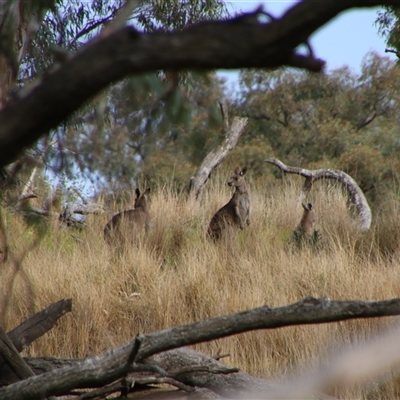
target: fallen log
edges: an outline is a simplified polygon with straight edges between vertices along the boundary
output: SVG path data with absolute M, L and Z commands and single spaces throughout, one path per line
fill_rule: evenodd
M 35 371 L 28 365 L 24 361 L 17 353 L 21 351 L 38 338 L 50 330 L 54 326 L 58 319 L 66 313 L 71 311 L 72 305 L 72 299 L 63 299 L 53 304 L 29 318 L 11 331 L 6 334 L 3 329 L 0 329 L 0 386 L 8 385 L 9 383 L 35 375 Z
M 8 336 L 18 351 L 21 351 L 28 346 L 35 340 L 40 337 L 53 328 L 58 319 L 72 310 L 72 298 L 67 299 L 63 299 L 57 302 L 53 303 L 45 309 L 33 315 L 11 331 L 7 333 Z
M 75 400 L 102 398 L 106 395 L 119 392 L 138 392 L 142 395 L 144 390 L 155 399 L 162 399 L 169 389 L 165 389 L 165 383 L 183 392 L 191 394 L 200 388 L 207 393 L 197 392 L 198 399 L 212 394 L 217 398 L 229 398 L 243 396 L 264 396 L 282 391 L 282 386 L 275 382 L 247 374 L 235 368 L 229 368 L 212 357 L 188 348 L 180 348 L 163 352 L 150 357 L 143 362 L 143 371 L 130 373 L 109 385 L 99 385 L 99 389 L 88 392 L 86 388 L 82 393 L 74 389 Z M 64 367 L 77 367 L 84 359 L 60 359 L 48 357 L 41 358 L 25 358 L 25 362 L 37 375 Z M 1 382 L 9 378 L 16 382 L 15 376 L 6 370 L 6 374 L 1 376 Z M 318 394 L 317 399 L 329 398 L 324 395 Z M 159 386 L 154 385 L 163 385 L 165 390 L 160 390 Z M 309 399 L 314 398 L 309 395 Z
M 34 375 L 33 371 L 29 367 L 19 354 L 17 350 L 7 335 L 1 327 L 0 330 L 0 354 L 4 362 L 8 365 L 11 370 L 18 378 L 18 379 L 23 380 Z
M 168 377 L 187 385 L 194 376 L 182 366 L 170 376 L 167 371 L 168 367 L 167 360 L 155 357 L 158 354 L 184 346 L 220 338 L 257 329 L 270 329 L 287 326 L 305 324 L 325 323 L 357 318 L 368 318 L 395 315 L 400 315 L 400 299 L 395 299 L 380 301 L 331 301 L 326 298 L 317 299 L 309 297 L 301 301 L 284 307 L 272 308 L 266 306 L 225 316 L 213 318 L 152 333 L 141 335 L 119 347 L 108 351 L 101 355 L 76 361 L 69 365 L 12 384 L 0 389 L 0 399 L 5 400 L 41 399 L 45 396 L 64 395 L 81 388 L 98 388 L 112 383 L 132 373 L 150 373 L 159 377 Z M 246 397 L 248 388 L 244 386 L 245 376 L 228 386 L 227 392 L 234 391 L 236 397 L 240 395 Z M 209 370 L 205 371 L 202 365 L 203 371 L 197 371 L 197 379 L 204 378 L 204 373 L 224 372 L 228 375 L 241 372 L 227 369 L 215 371 Z M 216 390 L 220 383 L 209 386 Z M 263 396 L 268 397 L 268 393 L 264 392 Z

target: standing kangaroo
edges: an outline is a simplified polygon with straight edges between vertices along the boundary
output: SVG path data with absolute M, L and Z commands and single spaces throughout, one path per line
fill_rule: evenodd
M 250 225 L 250 220 L 249 216 L 250 212 L 250 198 L 246 183 L 243 177 L 247 171 L 246 167 L 241 170 L 237 167 L 228 182 L 228 186 L 235 186 L 235 191 L 229 202 L 217 211 L 211 219 L 207 233 L 212 239 L 216 240 L 220 239 L 225 232 L 230 231 L 234 233 L 238 231 L 238 228 L 243 229 L 245 224 Z
M 298 226 L 297 230 L 301 230 L 304 234 L 309 235 L 311 235 L 313 226 L 315 221 L 315 217 L 313 209 L 312 203 L 308 203 L 307 205 L 302 204 L 304 210 L 302 218 Z
M 136 197 L 133 209 L 126 210 L 114 215 L 107 223 L 104 229 L 104 237 L 107 242 L 113 241 L 114 239 L 120 240 L 124 239 L 124 235 L 130 234 L 134 235 L 143 228 L 148 231 L 150 224 L 150 217 L 148 209 L 147 198 L 151 188 L 147 188 L 142 194 L 138 188 L 135 190 Z M 134 230 L 136 227 L 136 233 Z

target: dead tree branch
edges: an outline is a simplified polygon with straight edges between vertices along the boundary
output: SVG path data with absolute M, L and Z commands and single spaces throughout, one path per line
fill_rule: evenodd
M 197 199 L 201 191 L 214 169 L 225 159 L 228 154 L 236 145 L 248 122 L 248 118 L 234 117 L 231 125 L 229 122 L 228 112 L 225 105 L 221 103 L 220 105 L 223 118 L 223 123 L 225 134 L 225 138 L 223 142 L 219 147 L 215 148 L 209 152 L 198 169 L 190 179 L 189 188 L 189 194 L 193 194 Z
M 6 362 L 9 367 L 21 381 L 35 375 L 30 368 L 19 354 L 12 342 L 2 328 L 0 328 L 0 354 L 2 359 Z
M 98 214 L 102 214 L 106 212 L 103 206 L 95 203 L 79 204 L 69 204 L 65 207 L 61 213 L 54 211 L 50 209 L 44 209 L 31 206 L 28 202 L 29 199 L 37 197 L 34 194 L 26 196 L 24 199 L 20 198 L 16 207 L 17 211 L 26 216 L 31 215 L 36 215 L 44 217 L 51 217 L 56 218 L 60 221 L 64 223 L 68 226 L 78 227 L 82 227 L 84 223 L 75 217 L 75 214 L 81 215 Z M 0 237 L 1 240 L 1 234 Z
M 17 350 L 21 351 L 28 346 L 35 340 L 53 328 L 59 318 L 72 310 L 72 299 L 64 299 L 52 304 L 45 309 L 33 315 L 11 331 L 7 333 L 8 336 Z
M 356 128 L 357 131 L 368 125 L 372 122 L 374 121 L 374 120 L 377 116 L 378 115 L 375 109 L 371 116 L 367 117 L 363 122 L 359 123 L 357 127 Z
M 352 0 L 344 1 L 328 0 L 321 2 L 305 0 L 294 5 L 281 18 L 265 23 L 258 20 L 259 11 L 229 20 L 199 23 L 181 31 L 169 32 L 140 33 L 132 27 L 124 27 L 112 34 L 96 38 L 58 68 L 53 68 L 41 79 L 36 81 L 31 88 L 24 88 L 17 98 L 1 110 L 0 117 L 0 167 L 8 164 L 15 160 L 25 148 L 35 143 L 41 136 L 57 126 L 86 101 L 111 83 L 118 81 L 128 75 L 167 69 L 173 71 L 191 68 L 202 69 L 214 69 L 221 68 L 230 69 L 260 67 L 265 68 L 276 68 L 283 65 L 307 69 L 313 71 L 321 71 L 325 62 L 308 55 L 302 55 L 295 51 L 299 45 L 306 42 L 311 34 L 343 11 L 356 7 L 373 7 L 379 5 L 396 5 L 398 0 Z
M 288 166 L 279 160 L 272 158 L 265 160 L 265 161 L 278 167 L 282 172 L 296 174 L 306 178 L 303 188 L 304 195 L 307 195 L 311 189 L 314 182 L 321 179 L 333 179 L 339 181 L 346 189 L 349 195 L 351 201 L 357 209 L 359 216 L 359 226 L 362 231 L 368 230 L 370 228 L 372 217 L 371 210 L 363 192 L 353 178 L 341 170 L 331 169 L 327 169 L 309 170 L 301 168 Z
M 326 298 L 317 299 L 309 297 L 301 301 L 285 307 L 271 308 L 265 306 L 243 312 L 196 322 L 140 336 L 141 345 L 137 352 L 134 365 L 128 363 L 132 350 L 137 347 L 136 339 L 101 355 L 79 361 L 74 364 L 21 381 L 0 389 L 0 399 L 5 400 L 40 399 L 44 396 L 61 395 L 77 388 L 99 387 L 113 382 L 138 369 L 139 363 L 146 363 L 148 358 L 162 352 L 184 346 L 211 340 L 258 329 L 270 329 L 292 325 L 324 323 L 357 318 L 367 318 L 387 316 L 400 314 L 400 299 L 395 299 L 380 301 L 331 301 Z M 155 365 L 149 363 L 148 367 L 157 370 Z M 163 364 L 163 371 L 167 367 Z
M 394 53 L 399 59 L 400 57 L 400 52 L 396 50 L 387 48 L 385 49 L 385 53 Z
M 52 328 L 60 317 L 66 313 L 71 311 L 72 299 L 64 299 L 50 305 L 50 306 L 34 315 L 6 334 L 0 327 L 0 386 L 14 382 L 16 378 L 25 379 L 35 375 L 35 370 L 21 358 L 18 353 L 25 348 L 36 339 L 44 334 Z M 40 369 L 40 374 L 44 371 Z
M 169 376 L 171 376 L 190 387 L 197 387 L 206 388 L 217 394 L 226 398 L 237 398 L 244 393 L 248 396 L 265 396 L 280 385 L 268 380 L 255 377 L 235 369 L 228 368 L 214 358 L 188 348 L 180 348 L 163 352 L 146 359 L 147 363 L 163 366 Z M 175 371 L 180 369 L 183 370 L 182 366 L 185 366 L 184 371 L 186 372 L 181 371 L 178 376 Z

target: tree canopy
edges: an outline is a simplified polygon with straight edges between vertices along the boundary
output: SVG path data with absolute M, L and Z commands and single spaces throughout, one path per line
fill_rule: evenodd
M 396 53 L 397 57 L 400 58 L 400 7 L 397 3 L 397 5 L 386 6 L 384 10 L 378 12 L 377 24 L 379 28 L 379 32 L 385 37 L 387 43 L 388 49 L 385 51 Z
M 4 44 L 0 62 L 9 68 L 1 83 L 3 108 L 0 114 L 0 158 L 2 166 L 15 162 L 26 148 L 36 147 L 34 158 L 40 155 L 49 168 L 70 176 L 78 173 L 99 181 L 105 187 L 118 181 L 119 187 L 128 187 L 140 173 L 150 180 L 156 170 L 186 182 L 190 174 L 187 167 L 195 166 L 211 147 L 218 143 L 221 118 L 218 113 L 217 101 L 226 95 L 238 114 L 253 116 L 255 130 L 244 137 L 241 158 L 261 173 L 264 154 L 274 152 L 291 163 L 327 161 L 336 165 L 350 165 L 349 172 L 360 168 L 355 154 L 374 154 L 377 161 L 393 148 L 393 137 L 377 151 L 373 144 L 373 134 L 359 138 L 359 132 L 377 130 L 377 125 L 393 121 L 396 99 L 389 97 L 396 91 L 395 72 L 388 62 L 372 55 L 366 60 L 361 77 L 356 77 L 344 69 L 330 74 L 316 75 L 283 70 L 267 71 L 283 65 L 315 72 L 322 71 L 324 63 L 311 53 L 304 55 L 296 49 L 318 28 L 344 10 L 354 7 L 386 5 L 390 11 L 394 1 L 356 0 L 346 3 L 330 1 L 322 4 L 302 0 L 278 19 L 267 22 L 262 8 L 246 15 L 229 18 L 224 1 L 189 1 L 186 7 L 178 7 L 176 1 L 127 3 L 99 0 L 91 3 L 56 1 L 39 3 L 33 8 L 22 2 L 3 3 L 1 35 Z M 243 72 L 241 98 L 232 99 L 224 92 L 220 81 L 210 68 L 263 68 L 263 70 Z M 368 176 L 362 177 L 364 190 L 374 185 Z

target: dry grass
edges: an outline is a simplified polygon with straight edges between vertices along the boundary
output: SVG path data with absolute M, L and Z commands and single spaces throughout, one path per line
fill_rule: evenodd
M 327 296 L 332 299 L 384 299 L 399 297 L 400 279 L 400 222 L 397 202 L 390 198 L 378 212 L 371 231 L 360 235 L 349 217 L 345 198 L 338 187 L 325 184 L 313 189 L 312 201 L 318 218 L 317 227 L 322 236 L 318 247 L 304 247 L 299 249 L 289 240 L 301 217 L 303 208 L 297 199 L 301 183 L 289 179 L 268 192 L 250 182 L 252 201 L 251 226 L 238 234 L 234 242 L 214 245 L 206 239 L 205 234 L 209 220 L 215 211 L 229 200 L 231 192 L 224 182 L 228 173 L 213 176 L 201 206 L 181 198 L 168 188 L 154 189 L 150 197 L 150 207 L 153 217 L 152 230 L 147 238 L 117 254 L 109 249 L 103 241 L 103 229 L 108 217 L 93 216 L 87 222 L 87 228 L 77 235 L 84 240 L 78 241 L 56 222 L 51 224 L 39 243 L 30 248 L 35 238 L 34 227 L 29 227 L 16 215 L 4 214 L 12 259 L 20 262 L 8 262 L 0 272 L 0 278 L 6 288 L 13 278 L 12 291 L 3 290 L 1 305 L 9 304 L 3 319 L 7 329 L 13 328 L 29 315 L 62 298 L 73 297 L 73 313 L 62 318 L 54 329 L 33 344 L 25 353 L 31 356 L 83 357 L 96 354 L 131 339 L 138 333 L 145 333 L 196 320 L 234 312 L 263 305 L 280 306 L 295 302 L 307 296 Z M 278 329 L 254 332 L 199 345 L 195 348 L 210 354 L 231 353 L 226 362 L 252 374 L 280 379 L 284 375 L 311 365 L 321 359 L 326 359 L 328 350 L 346 344 L 361 341 L 386 327 L 394 318 Z M 399 396 L 398 382 L 394 379 L 384 383 L 370 382 L 364 387 L 332 388 L 331 393 L 342 397 L 380 399 Z

